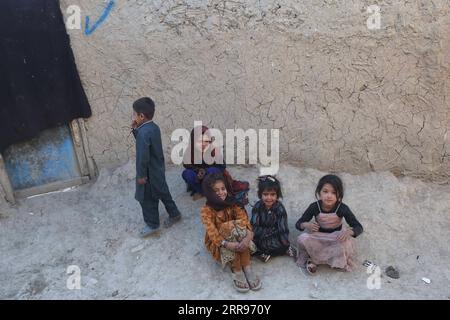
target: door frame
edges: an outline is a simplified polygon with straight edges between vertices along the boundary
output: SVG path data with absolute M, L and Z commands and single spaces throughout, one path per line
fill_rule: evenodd
M 73 179 L 63 181 L 59 181 L 43 185 L 16 191 L 12 187 L 3 158 L 0 153 L 0 186 L 6 196 L 6 200 L 12 204 L 15 204 L 17 198 L 21 198 L 48 192 L 56 191 L 61 189 L 79 185 L 85 183 L 96 176 L 97 172 L 93 158 L 88 144 L 86 128 L 84 119 L 74 119 L 69 125 L 70 130 L 77 162 L 80 173 L 80 177 Z

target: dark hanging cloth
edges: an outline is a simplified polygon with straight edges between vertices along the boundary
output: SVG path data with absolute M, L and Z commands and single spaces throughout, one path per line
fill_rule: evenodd
M 4 151 L 8 146 L 34 137 L 45 129 L 67 124 L 72 120 L 78 118 L 87 118 L 91 116 L 91 109 L 81 83 L 74 59 L 58 0 L 41 0 L 37 1 L 23 0 L 0 0 L 0 152 Z

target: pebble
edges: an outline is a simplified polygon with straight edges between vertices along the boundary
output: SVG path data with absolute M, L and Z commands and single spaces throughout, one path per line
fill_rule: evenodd
M 142 250 L 145 247 L 144 244 L 141 244 L 131 249 L 131 252 L 134 253 L 135 253 Z
M 432 283 L 431 282 L 431 280 L 425 277 L 423 277 L 422 280 L 423 281 L 428 284 Z
M 390 277 L 391 278 L 395 279 L 399 279 L 400 278 L 399 271 L 392 266 L 388 266 L 385 271 L 386 275 Z

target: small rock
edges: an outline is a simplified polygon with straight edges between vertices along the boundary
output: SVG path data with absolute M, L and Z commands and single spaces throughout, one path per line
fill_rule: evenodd
M 366 260 L 363 262 L 363 266 L 365 266 L 365 267 L 374 269 L 378 266 L 376 264 L 368 260 Z
M 431 282 L 431 280 L 425 277 L 423 277 L 422 280 L 423 281 L 428 284 L 432 283 Z
M 30 215 L 34 215 L 34 213 L 33 212 L 29 212 Z
M 112 297 L 114 297 L 118 295 L 119 291 L 117 290 L 112 293 Z
M 131 249 L 131 252 L 134 253 L 135 253 L 142 250 L 145 247 L 144 244 L 141 244 Z
M 392 266 L 388 266 L 385 271 L 386 275 L 391 278 L 395 279 L 399 279 L 400 278 L 399 271 Z

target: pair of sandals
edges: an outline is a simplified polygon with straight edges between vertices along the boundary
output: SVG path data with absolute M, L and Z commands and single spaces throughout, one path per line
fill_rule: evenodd
M 270 260 L 271 256 L 271 255 L 266 254 L 262 253 L 263 254 L 258 255 L 258 259 L 265 263 L 266 263 Z
M 287 251 L 286 250 L 286 255 L 295 259 L 297 258 L 297 251 L 294 247 L 290 246 L 289 247 Z M 271 255 L 262 253 L 258 257 L 261 261 L 265 263 L 268 262 L 271 257 Z
M 243 268 L 244 269 L 236 272 L 232 270 L 232 274 L 233 284 L 235 288 L 238 292 L 244 293 L 250 290 L 256 291 L 261 289 L 262 285 L 261 281 L 257 275 L 253 271 L 252 266 L 248 266 Z

